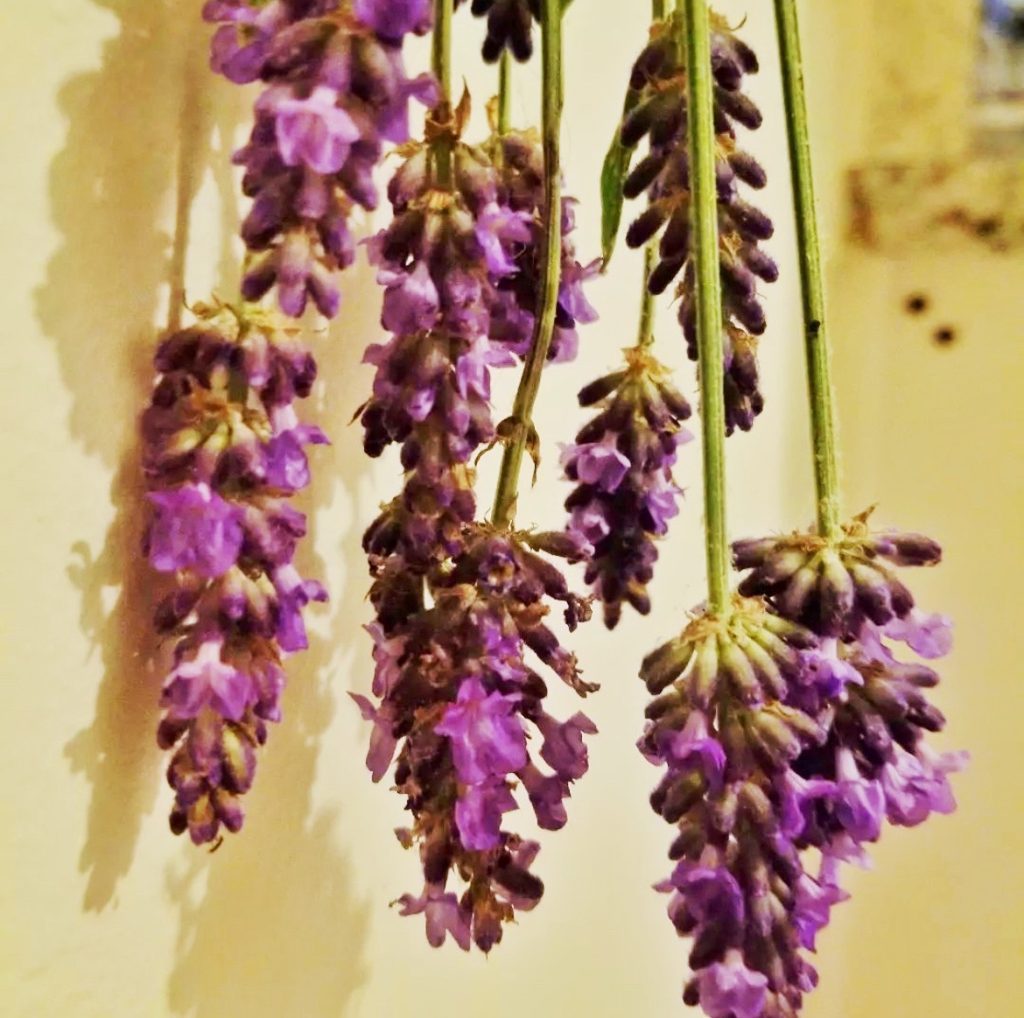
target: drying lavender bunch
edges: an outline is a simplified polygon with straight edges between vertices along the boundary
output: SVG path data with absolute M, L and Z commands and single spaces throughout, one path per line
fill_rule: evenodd
M 463 528 L 476 517 L 471 457 L 496 437 L 490 402 L 491 368 L 510 365 L 527 352 L 534 330 L 539 272 L 541 180 L 536 178 L 539 146 L 531 134 L 513 134 L 479 148 L 456 139 L 470 113 L 466 101 L 455 113 L 450 153 L 451 179 L 439 180 L 436 141 L 413 147 L 388 186 L 395 215 L 391 224 L 368 243 L 384 292 L 382 323 L 393 337 L 370 347 L 365 358 L 377 367 L 372 396 L 361 410 L 366 453 L 378 457 L 391 443 L 399 443 L 406 476 L 402 496 L 387 507 L 366 533 L 365 548 L 379 558 L 398 551 L 413 568 L 422 569 L 436 559 L 460 554 Z M 581 289 L 595 269 L 579 265 L 570 239 L 562 247 L 562 278 L 551 359 L 567 359 L 576 353 L 576 323 L 597 317 Z M 490 155 L 498 144 L 503 154 L 499 168 Z M 571 202 L 564 203 L 563 216 L 571 216 Z
M 737 146 L 736 127 L 759 128 L 762 114 L 742 90 L 744 76 L 758 69 L 757 57 L 716 14 L 712 20 L 712 64 L 714 80 L 719 228 L 719 255 L 722 283 L 727 434 L 736 429 L 749 430 L 763 407 L 756 357 L 757 339 L 766 329 L 765 313 L 757 292 L 758 280 L 774 282 L 779 274 L 776 265 L 758 246 L 774 234 L 770 219 L 740 196 L 740 183 L 759 190 L 767 183 L 764 170 L 751 155 Z M 647 207 L 629 226 L 626 237 L 628 245 L 639 248 L 660 235 L 659 256 L 647 283 L 652 293 L 661 294 L 681 272 L 679 316 L 691 359 L 697 360 L 695 286 L 687 132 L 687 98 L 685 54 L 679 49 L 678 13 L 652 27 L 650 40 L 634 64 L 618 143 L 627 158 L 646 136 L 649 152 L 624 174 L 622 193 L 628 200 L 647 194 Z
M 586 386 L 578 395 L 582 407 L 598 406 L 601 410 L 578 432 L 575 443 L 565 447 L 562 460 L 568 478 L 577 484 L 565 503 L 571 515 L 568 529 L 587 561 L 586 579 L 604 605 L 604 622 L 609 629 L 617 626 L 624 601 L 643 615 L 651 610 L 647 589 L 658 554 L 656 540 L 667 532 L 669 520 L 677 514 L 681 491 L 672 477 L 678 446 L 692 437 L 679 423 L 690 416 L 689 404 L 670 381 L 669 372 L 642 345 L 627 351 L 625 367 Z
M 825 744 L 829 734 L 822 720 L 790 703 L 792 692 L 826 681 L 816 664 L 820 652 L 815 634 L 779 616 L 761 600 L 736 597 L 723 613 L 698 612 L 680 636 L 652 652 L 643 663 L 641 675 L 656 698 L 648 707 L 646 728 L 638 746 L 647 759 L 666 770 L 651 797 L 652 807 L 678 831 L 670 851 L 675 870 L 657 889 L 671 895 L 667 911 L 679 935 L 693 937 L 683 1001 L 692 1006 L 699 1004 L 710 1018 L 793 1018 L 818 976 L 805 956 L 842 893 L 828 878 L 808 873 L 801 854 L 811 813 L 819 803 L 839 803 L 846 791 L 835 781 L 801 776 L 794 762 Z
M 490 310 L 496 301 L 497 281 L 516 272 L 515 249 L 531 241 L 530 217 L 499 202 L 498 176 L 484 151 L 458 142 L 446 154 L 452 165 L 451 180 L 438 180 L 436 154 L 430 143 L 415 147 L 388 185 L 395 215 L 391 224 L 370 241 L 370 254 L 385 290 L 381 323 L 393 335 L 386 343 L 370 346 L 365 359 L 376 366 L 372 397 L 361 410 L 366 453 L 378 457 L 390 443 L 399 443 L 406 476 L 402 496 L 385 509 L 366 534 L 364 545 L 377 558 L 396 553 L 421 570 L 435 560 L 460 553 L 463 528 L 474 519 L 476 508 L 470 459 L 476 450 L 496 437 L 490 402 L 490 369 L 515 362 L 511 351 L 490 339 Z
M 402 915 L 425 914 L 428 941 L 438 947 L 449 934 L 466 951 L 473 942 L 485 953 L 501 940 L 503 924 L 513 920 L 517 911 L 533 909 L 543 893 L 543 884 L 530 868 L 540 846 L 504 829 L 504 815 L 518 808 L 517 789 L 525 790 L 541 829 L 556 830 L 564 826 L 571 783 L 585 773 L 588 763 L 583 737 L 596 729 L 581 712 L 562 722 L 545 711 L 546 683 L 527 661 L 527 651 L 581 695 L 595 688 L 582 682 L 575 657 L 563 648 L 545 621 L 551 601 L 562 603 L 570 630 L 589 615 L 589 603 L 572 596 L 560 571 L 529 547 L 556 552 L 567 550 L 562 534 L 517 535 L 480 525 L 466 528 L 464 553 L 449 567 L 432 571 L 426 581 L 411 574 L 394 555 L 379 569 L 371 593 L 378 620 L 369 628 L 375 642 L 374 702 L 354 696 L 373 731 L 367 763 L 375 781 L 385 776 L 397 751 L 394 781 L 412 816 L 412 825 L 396 832 L 403 846 L 418 848 L 424 871 L 423 893 L 399 898 Z M 527 745 L 530 731 L 540 737 L 539 762 Z
M 869 512 L 857 517 L 832 539 L 812 533 L 736 542 L 733 556 L 738 567 L 749 571 L 739 589 L 766 595 L 780 615 L 808 626 L 824 637 L 817 670 L 829 679 L 817 690 L 795 690 L 793 701 L 831 721 L 827 744 L 807 752 L 794 765 L 805 778 L 834 780 L 843 794 L 833 802 L 819 804 L 813 813 L 806 840 L 828 853 L 857 858 L 860 844 L 878 839 L 884 819 L 899 826 L 915 826 L 934 812 L 949 813 L 956 807 L 946 775 L 965 766 L 965 753 L 937 753 L 925 744 L 925 733 L 942 731 L 946 720 L 924 694 L 940 680 L 935 670 L 918 662 L 900 662 L 893 649 L 904 642 L 919 658 L 936 659 L 948 653 L 952 642 L 950 621 L 943 616 L 923 614 L 893 567 L 936 565 L 942 554 L 936 542 L 920 534 L 869 530 Z
M 541 264 L 542 230 L 541 214 L 544 201 L 543 150 L 539 133 L 532 129 L 510 131 L 492 136 L 487 149 L 498 172 L 501 201 L 507 208 L 529 218 L 530 240 L 513 251 L 516 272 L 503 276 L 497 282 L 497 293 L 490 312 L 490 336 L 524 358 L 533 339 L 543 268 Z M 547 359 L 556 363 L 575 359 L 578 348 L 577 324 L 590 324 L 598 318 L 597 313 L 586 297 L 583 284 L 600 273 L 600 259 L 583 264 L 578 261 L 572 236 L 575 229 L 575 198 L 563 197 L 562 213 L 560 285 L 554 330 Z
M 164 684 L 158 742 L 173 753 L 167 775 L 176 797 L 169 823 L 176 834 L 187 830 L 196 844 L 214 840 L 221 827 L 236 832 L 244 822 L 241 797 L 252 785 L 257 750 L 267 738 L 267 723 L 279 721 L 285 656 L 308 646 L 302 614 L 307 603 L 327 599 L 321 584 L 300 577 L 293 563 L 296 546 L 306 531 L 306 519 L 288 500 L 310 482 L 306 446 L 327 441 L 319 429 L 299 423 L 293 402 L 308 395 L 317 370 L 310 352 L 264 310 L 197 305 L 197 324 L 174 333 L 159 345 L 155 358 L 158 379 L 141 423 L 145 445 L 144 464 L 152 513 L 145 537 L 145 552 L 154 569 L 174 576 L 174 589 L 156 608 L 157 631 L 174 642 L 174 665 Z
M 402 63 L 402 40 L 407 33 L 423 34 L 431 27 L 431 0 L 210 0 L 203 9 L 205 19 L 220 25 L 212 41 L 211 66 L 237 84 L 261 79 L 266 85 L 255 104 L 255 121 L 249 141 L 234 157 L 244 167 L 243 192 L 254 201 L 241 229 L 249 254 L 243 285 L 244 298 L 256 301 L 275 286 L 281 310 L 294 318 L 302 314 L 310 297 L 324 316 L 336 315 L 340 300 L 336 274 L 354 260 L 354 242 L 349 223 L 353 208 L 375 209 L 378 198 L 372 175 L 386 144 L 408 141 L 410 98 L 429 105 L 436 99 L 436 85 L 428 73 L 409 79 Z
M 482 50 L 483 59 L 492 63 L 498 60 L 506 47 L 519 62 L 528 61 L 533 52 L 532 21 L 541 19 L 541 0 L 469 0 L 472 15 L 487 18 L 486 35 Z M 455 0 L 455 7 L 461 6 L 464 0 Z

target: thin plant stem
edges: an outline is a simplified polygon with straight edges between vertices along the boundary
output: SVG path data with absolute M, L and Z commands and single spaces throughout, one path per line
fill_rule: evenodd
M 453 0 L 434 0 L 434 25 L 432 39 L 432 70 L 439 84 L 440 94 L 438 102 L 433 111 L 433 119 L 440 125 L 448 125 L 452 115 L 451 94 L 451 68 Z M 432 145 L 436 183 L 442 187 L 450 187 L 452 182 L 452 139 L 443 135 Z
M 542 0 L 542 135 L 544 162 L 544 209 L 541 246 L 542 275 L 538 299 L 539 307 L 533 337 L 513 405 L 512 417 L 514 432 L 504 448 L 492 517 L 496 527 L 509 527 L 515 513 L 522 462 L 527 443 L 535 433 L 532 422 L 532 414 L 554 331 L 560 283 L 562 228 L 560 133 L 563 103 L 562 34 L 561 0 Z
M 827 329 L 821 254 L 815 199 L 806 100 L 797 11 L 795 0 L 775 0 L 775 5 L 785 104 L 799 253 L 816 495 L 817 528 L 819 535 L 832 539 L 840 533 L 840 498 L 836 438 L 836 417 Z
M 512 63 L 509 51 L 507 47 L 502 50 L 499 62 L 499 78 L 497 124 L 497 132 L 499 136 L 503 136 L 511 130 L 511 83 Z
M 704 479 L 704 507 L 709 611 L 722 614 L 729 602 L 729 553 L 726 527 L 725 428 L 721 293 L 716 176 L 716 140 L 714 126 L 709 10 L 706 0 L 676 0 L 680 49 L 686 52 L 688 95 L 689 152 L 695 266 Z
M 642 298 L 638 330 L 637 347 L 644 348 L 652 346 L 654 339 L 653 333 L 655 312 L 655 296 L 649 291 L 648 283 L 651 273 L 657 262 L 658 256 L 657 242 L 653 241 L 645 246 L 644 256 L 642 286 Z
M 652 0 L 652 16 L 654 20 L 664 20 L 667 13 L 667 5 L 666 0 Z

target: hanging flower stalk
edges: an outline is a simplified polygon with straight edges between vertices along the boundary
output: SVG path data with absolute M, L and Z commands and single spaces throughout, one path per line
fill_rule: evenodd
M 431 24 L 430 0 L 209 0 L 203 11 L 204 19 L 220 24 L 212 43 L 212 67 L 238 84 L 261 80 L 265 85 L 255 104 L 255 121 L 249 141 L 234 157 L 244 169 L 243 191 L 253 202 L 241 230 L 249 254 L 242 286 L 245 299 L 257 300 L 274 288 L 281 310 L 293 317 L 301 316 L 309 298 L 327 318 L 336 315 L 340 301 L 336 274 L 351 263 L 356 249 L 349 222 L 354 208 L 374 209 L 379 199 L 372 177 L 386 143 L 401 144 L 409 139 L 408 107 L 411 98 L 430 105 L 437 95 L 430 75 L 407 78 L 402 61 L 402 40 L 407 33 L 424 34 Z
M 807 958 L 834 905 L 846 898 L 838 880 L 839 862 L 862 859 L 861 843 L 878 839 L 883 819 L 908 826 L 954 806 L 946 775 L 963 764 L 960 755 L 933 753 L 923 745 L 922 732 L 939 728 L 942 719 L 921 693 L 938 679 L 926 666 L 898 662 L 890 643 L 904 640 L 921 656 L 936 657 L 949 646 L 946 621 L 912 614 L 912 599 L 889 566 L 937 562 L 938 546 L 916 534 L 868 534 L 865 516 L 845 528 L 838 526 L 832 408 L 795 16 L 791 0 L 777 2 L 800 225 L 818 486 L 819 524 L 815 534 L 734 544 L 735 562 L 751 572 L 731 599 L 727 593 L 721 463 L 722 432 L 708 423 L 724 417 L 717 403 L 717 274 L 713 261 L 714 190 L 711 99 L 704 48 L 705 0 L 685 0 L 691 105 L 691 142 L 709 567 L 709 600 L 680 636 L 647 656 L 641 672 L 654 699 L 640 750 L 668 770 L 652 797 L 652 806 L 679 830 L 670 854 L 677 867 L 660 889 L 672 894 L 668 912 L 679 933 L 693 939 L 683 1000 L 715 1018 L 792 1018 L 818 979 Z
M 714 121 L 708 14 L 705 0 L 681 0 L 673 24 L 680 50 L 686 49 L 691 206 L 701 398 L 708 597 L 681 634 L 645 658 L 641 674 L 656 699 L 650 704 L 640 751 L 666 771 L 651 798 L 652 808 L 678 829 L 670 853 L 676 869 L 658 889 L 670 894 L 669 916 L 679 934 L 693 939 L 683 1001 L 700 1006 L 712 1018 L 751 1018 L 792 1015 L 816 977 L 803 955 L 798 929 L 829 904 L 816 894 L 817 884 L 804 872 L 797 846 L 808 802 L 831 791 L 829 783 L 807 783 L 793 770 L 792 761 L 808 748 L 824 743 L 826 733 L 819 722 L 801 707 L 790 705 L 790 692 L 817 679 L 810 666 L 818 641 L 812 632 L 780 616 L 764 601 L 730 595 L 726 536 L 724 468 L 725 419 Z
M 681 492 L 672 475 L 679 446 L 692 437 L 680 424 L 691 415 L 689 404 L 672 382 L 670 372 L 653 355 L 653 298 L 646 286 L 647 274 L 656 255 L 653 246 L 648 248 L 645 263 L 641 321 L 637 343 L 626 352 L 623 367 L 585 386 L 578 395 L 581 406 L 600 408 L 563 452 L 562 462 L 568 478 L 576 485 L 565 504 L 570 513 L 568 532 L 575 540 L 587 562 L 585 578 L 603 604 L 605 626 L 615 628 L 624 602 L 642 614 L 648 614 L 651 604 L 647 589 L 658 554 L 656 541 L 668 531 L 669 520 L 677 515 Z
M 606 261 L 613 247 L 623 202 L 646 195 L 646 207 L 629 226 L 625 241 L 634 248 L 658 238 L 658 257 L 647 278 L 651 293 L 662 294 L 678 277 L 679 314 L 691 359 L 697 360 L 695 238 L 690 227 L 692 198 L 691 171 L 687 151 L 686 53 L 680 44 L 679 11 L 655 19 L 648 43 L 633 65 L 622 121 L 604 168 Z M 726 430 L 749 430 L 763 407 L 756 357 L 758 338 L 766 329 L 765 313 L 758 294 L 758 282 L 774 282 L 779 274 L 775 264 L 759 245 L 774 234 L 771 220 L 742 197 L 742 185 L 756 190 L 765 187 L 766 174 L 755 158 L 739 146 L 736 128 L 757 129 L 762 115 L 742 89 L 745 76 L 758 70 L 757 57 L 718 14 L 711 14 L 711 67 L 714 78 L 716 185 L 724 342 Z M 647 138 L 648 153 L 633 164 L 633 152 Z
M 241 799 L 253 782 L 257 751 L 267 738 L 267 724 L 280 720 L 285 656 L 308 646 L 302 614 L 307 603 L 327 599 L 321 584 L 300 578 L 293 563 L 296 544 L 306 531 L 306 517 L 288 503 L 310 481 L 305 446 L 327 441 L 319 429 L 299 423 L 293 402 L 308 395 L 316 373 L 315 361 L 300 341 L 270 314 L 254 307 L 235 308 L 216 303 L 193 308 L 198 322 L 162 341 L 154 358 L 158 377 L 142 426 L 145 446 L 144 466 L 153 513 L 145 537 L 145 551 L 154 569 L 174 576 L 174 588 L 157 607 L 155 623 L 160 634 L 174 644 L 174 664 L 164 683 L 158 741 L 172 756 L 167 776 L 176 796 L 169 823 L 176 834 L 187 830 L 196 844 L 212 841 L 222 828 L 237 832 L 244 820 Z
M 878 840 L 885 820 L 902 827 L 918 825 L 934 812 L 949 813 L 956 807 L 947 776 L 966 765 L 965 753 L 939 753 L 926 744 L 927 733 L 941 731 L 946 719 L 928 700 L 925 691 L 939 683 L 938 673 L 916 660 L 902 661 L 896 650 L 902 642 L 920 659 L 937 659 L 947 654 L 952 644 L 949 618 L 921 612 L 894 567 L 934 566 L 942 559 L 939 544 L 921 534 L 869 529 L 870 510 L 841 525 L 833 393 L 797 16 L 793 0 L 776 0 L 799 240 L 817 500 L 817 525 L 811 532 L 735 543 L 732 554 L 738 569 L 749 570 L 739 589 L 766 597 L 782 616 L 808 626 L 821 636 L 821 653 L 817 668 L 822 678 L 813 697 L 797 691 L 807 709 L 830 721 L 828 742 L 801 755 L 793 765 L 806 781 L 832 781 L 836 791 L 809 810 L 802 842 L 822 850 L 821 883 L 838 899 L 838 862 L 863 859 L 862 844 Z
M 477 524 L 470 455 L 495 435 L 489 400 L 489 369 L 526 352 L 525 379 L 547 360 L 560 305 L 569 316 L 579 310 L 578 275 L 560 283 L 563 248 L 557 159 L 543 163 L 541 199 L 529 174 L 537 166 L 527 137 L 500 137 L 501 170 L 490 161 L 487 149 L 468 146 L 459 138 L 469 105 L 451 111 L 449 92 L 451 0 L 437 0 L 434 55 L 443 98 L 431 116 L 426 143 L 412 151 L 389 187 L 396 220 L 371 244 L 385 291 L 383 321 L 394 337 L 368 354 L 377 369 L 373 396 L 362 412 L 369 453 L 399 441 L 406 474 L 404 491 L 369 528 L 365 540 L 373 575 L 374 701 L 354 697 L 373 730 L 367 763 L 375 781 L 385 776 L 397 754 L 393 780 L 413 820 L 397 833 L 402 845 L 418 849 L 424 872 L 423 891 L 397 900 L 403 915 L 425 915 L 428 942 L 438 947 L 450 934 L 461 947 L 489 951 L 501 938 L 504 923 L 537 904 L 544 886 L 530 868 L 540 846 L 504 829 L 504 815 L 520 806 L 517 791 L 524 791 L 541 829 L 556 830 L 566 822 L 565 798 L 588 767 L 583 737 L 595 729 L 583 713 L 559 722 L 543 707 L 548 687 L 528 655 L 581 694 L 591 691 L 546 620 L 559 602 L 570 630 L 589 616 L 589 604 L 571 593 L 561 572 L 538 552 L 572 557 L 577 548 L 562 535 L 511 531 L 508 518 Z M 523 352 L 521 338 L 493 328 L 496 321 L 508 322 L 509 295 L 535 323 L 535 341 Z M 531 291 L 505 285 L 533 264 L 532 246 L 541 239 L 543 272 L 537 306 L 526 305 Z M 560 71 L 558 16 L 544 32 L 546 76 Z M 546 139 L 558 117 L 545 104 Z M 539 761 L 529 750 L 530 732 L 539 737 Z M 506 451 L 526 433 L 514 427 Z M 544 209 L 543 229 L 534 221 L 537 207 Z M 533 404 L 516 404 L 527 421 Z

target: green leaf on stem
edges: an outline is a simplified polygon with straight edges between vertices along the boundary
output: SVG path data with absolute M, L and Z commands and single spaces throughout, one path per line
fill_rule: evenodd
M 627 147 L 622 144 L 620 132 L 621 119 L 616 125 L 613 139 L 603 163 L 600 186 L 602 213 L 601 243 L 602 247 L 602 271 L 606 270 L 615 246 L 621 222 L 624 199 L 622 185 L 627 174 L 635 147 Z M 639 93 L 629 90 L 624 103 L 622 120 L 630 113 L 639 99 Z

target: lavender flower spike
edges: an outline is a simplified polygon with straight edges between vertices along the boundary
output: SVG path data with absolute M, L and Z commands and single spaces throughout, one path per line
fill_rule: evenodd
M 399 898 L 403 915 L 424 915 L 428 942 L 438 947 L 450 934 L 459 946 L 490 952 L 518 911 L 533 909 L 543 893 L 543 883 L 530 869 L 540 845 L 508 831 L 505 819 L 528 799 L 540 828 L 554 831 L 565 824 L 571 784 L 587 771 L 588 761 L 584 737 L 597 729 L 582 712 L 560 722 L 545 710 L 546 683 L 534 669 L 528 653 L 582 695 L 595 688 L 582 681 L 574 656 L 563 649 L 545 621 L 551 601 L 561 601 L 570 629 L 589 616 L 589 603 L 571 594 L 559 570 L 530 547 L 566 551 L 572 548 L 559 534 L 513 535 L 476 524 L 465 529 L 463 551 L 444 568 L 416 577 L 396 554 L 378 567 L 371 597 L 377 611 L 374 690 L 380 706 L 357 697 L 364 716 L 375 724 L 367 764 L 379 781 L 397 752 L 393 782 L 406 799 L 413 824 L 397 832 L 402 845 L 418 848 L 424 875 L 424 892 Z M 531 749 L 530 735 L 540 738 L 540 765 Z M 457 881 L 466 883 L 457 893 L 451 886 Z
M 668 372 L 643 346 L 628 350 L 625 368 L 589 384 L 578 394 L 582 406 L 599 406 L 599 412 L 579 431 L 575 443 L 565 448 L 562 459 L 568 478 L 577 484 L 565 504 L 571 515 L 568 529 L 587 561 L 586 579 L 604 605 L 604 623 L 611 629 L 618 623 L 624 601 L 644 615 L 651 609 L 647 589 L 658 554 L 655 540 L 667 532 L 669 520 L 677 515 L 680 492 L 672 477 L 678 446 L 691 437 L 679 424 L 691 414 L 689 404 L 670 382 Z
M 638 746 L 649 761 L 666 769 L 650 800 L 653 807 L 677 832 L 669 854 L 676 869 L 658 889 L 670 895 L 668 914 L 678 933 L 693 938 L 683 1000 L 714 1018 L 792 1018 L 818 977 L 803 953 L 827 918 L 830 904 L 841 899 L 839 890 L 810 894 L 818 885 L 805 870 L 801 853 L 807 817 L 817 806 L 834 802 L 841 792 L 833 781 L 805 782 L 794 761 L 821 748 L 829 735 L 823 721 L 790 704 L 791 691 L 807 684 L 808 655 L 819 650 L 815 634 L 780 617 L 761 601 L 736 597 L 723 613 L 698 612 L 681 634 L 646 657 L 640 674 L 655 697 L 647 709 L 647 726 Z
M 758 293 L 758 283 L 777 280 L 777 266 L 758 246 L 774 234 L 769 217 L 742 199 L 739 184 L 756 190 L 766 186 L 766 173 L 752 156 L 738 147 L 737 128 L 757 129 L 762 115 L 742 90 L 745 75 L 758 71 L 757 56 L 731 30 L 723 17 L 713 14 L 711 43 L 718 153 L 718 199 L 724 333 L 726 430 L 749 430 L 763 407 L 756 357 L 758 338 L 766 329 L 765 315 Z M 620 143 L 629 153 L 647 137 L 648 153 L 634 164 L 623 182 L 623 197 L 633 200 L 646 193 L 648 206 L 629 226 L 626 237 L 629 246 L 640 247 L 660 236 L 659 259 L 649 278 L 649 291 L 659 295 L 678 277 L 679 315 L 692 361 L 697 359 L 694 256 L 690 226 L 691 202 L 687 140 L 686 54 L 679 50 L 678 14 L 654 25 L 649 42 L 634 63 L 629 84 L 628 111 L 620 127 Z
M 174 646 L 174 664 L 164 684 L 158 742 L 172 754 L 167 776 L 176 796 L 170 820 L 174 833 L 188 832 L 196 844 L 214 840 L 222 828 L 236 832 L 244 822 L 241 797 L 253 783 L 257 750 L 267 738 L 267 723 L 279 721 L 285 655 L 306 645 L 302 607 L 327 596 L 319 584 L 300 579 L 291 562 L 306 527 L 305 517 L 287 503 L 290 496 L 309 482 L 305 445 L 327 439 L 299 422 L 292 403 L 310 392 L 316 369 L 310 354 L 263 310 L 196 305 L 197 325 L 176 332 L 160 343 L 154 362 L 159 376 L 142 422 L 145 450 L 144 466 L 153 512 L 145 537 L 145 551 L 156 570 L 174 575 L 174 588 L 156 608 L 156 627 Z
M 257 6 L 241 0 L 211 0 L 203 8 L 204 19 L 220 24 L 211 44 L 211 66 L 238 84 L 260 79 L 265 87 L 255 103 L 255 122 L 248 142 L 234 157 L 244 169 L 243 191 L 253 202 L 241 230 L 249 254 L 242 286 L 245 299 L 255 301 L 275 287 L 280 308 L 289 316 L 300 317 L 310 299 L 327 318 L 336 315 L 341 301 L 335 274 L 352 263 L 355 247 L 348 220 L 355 206 L 373 210 L 379 200 L 372 176 L 387 143 L 399 144 L 409 140 L 408 107 L 412 98 L 431 105 L 437 92 L 430 75 L 408 79 L 402 63 L 401 44 L 406 33 L 424 34 L 431 25 L 431 5 L 423 0 L 358 0 L 353 4 L 331 0 L 274 0 Z

